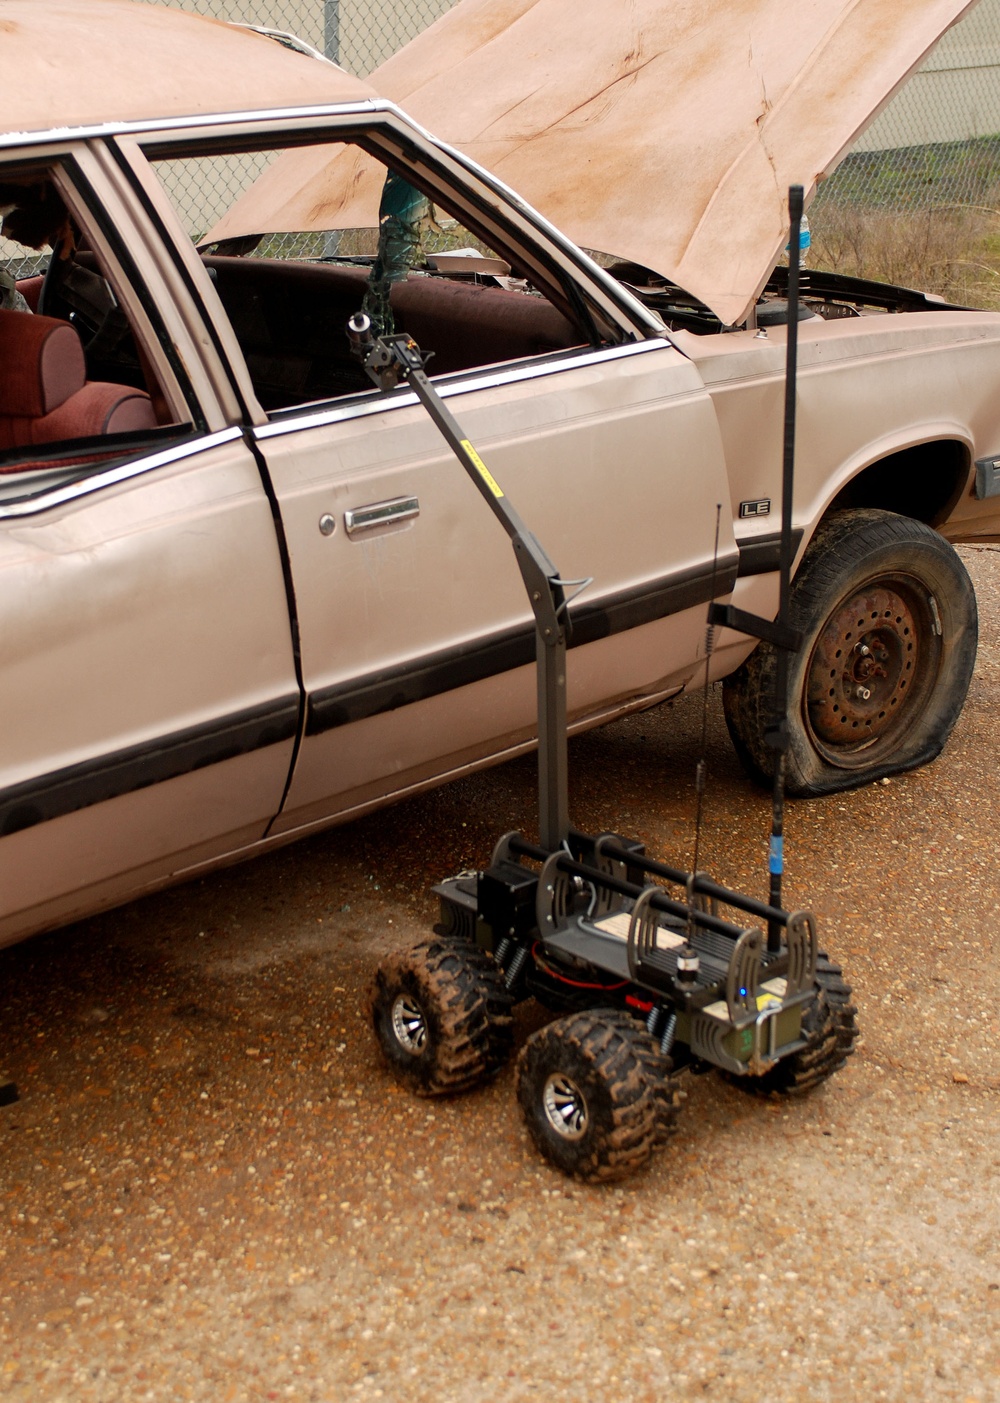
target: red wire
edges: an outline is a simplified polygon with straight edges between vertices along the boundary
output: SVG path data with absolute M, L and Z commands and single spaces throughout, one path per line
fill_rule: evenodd
M 539 966 L 554 979 L 576 988 L 598 990 L 615 991 L 628 986 L 631 981 L 627 980 L 612 984 L 585 982 L 574 980 L 559 973 L 538 956 L 539 942 L 535 942 L 532 951 L 532 957 Z

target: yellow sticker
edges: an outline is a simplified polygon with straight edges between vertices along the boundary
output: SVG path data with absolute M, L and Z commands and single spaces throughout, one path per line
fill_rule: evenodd
M 461 444 L 465 451 L 467 456 L 493 495 L 497 498 L 502 498 L 504 493 L 469 440 L 461 440 Z
M 756 995 L 756 1002 L 758 1011 L 762 1011 L 773 1008 L 780 1007 L 782 1001 L 772 994 L 764 993 Z

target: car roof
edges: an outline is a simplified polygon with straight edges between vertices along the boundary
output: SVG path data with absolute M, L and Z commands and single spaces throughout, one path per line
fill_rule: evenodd
M 375 95 L 366 84 L 329 62 L 291 50 L 261 34 L 219 21 L 133 0 L 0 0 L 0 132 L 25 132 L 254 110 L 261 106 L 280 107 L 369 100 Z

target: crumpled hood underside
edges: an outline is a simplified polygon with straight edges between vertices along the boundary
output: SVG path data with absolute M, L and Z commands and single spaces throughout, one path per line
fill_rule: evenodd
M 423 125 L 501 177 L 577 243 L 645 264 L 701 299 L 728 325 L 743 321 L 787 240 L 787 189 L 796 182 L 810 194 L 942 34 L 971 6 L 968 0 L 704 0 L 463 0 L 370 76 L 370 84 Z M 313 147 L 287 153 L 268 170 L 210 235 L 214 239 L 252 233 L 375 225 L 382 172 L 359 152 L 333 157 Z

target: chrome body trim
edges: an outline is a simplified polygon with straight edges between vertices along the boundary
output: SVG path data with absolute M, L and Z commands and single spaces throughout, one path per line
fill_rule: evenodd
M 102 469 L 31 495 L 0 502 L 0 520 L 25 518 L 50 509 L 222 445 L 242 438 L 242 431 L 237 425 L 162 450 L 106 469 Z M 75 469 L 67 468 L 65 473 L 71 473 Z
M 345 530 L 348 536 L 353 537 L 368 530 L 396 523 L 416 517 L 420 513 L 419 500 L 414 496 L 404 496 L 344 511 Z
M 434 382 L 439 395 L 445 399 L 535 379 L 572 368 L 586 367 L 667 348 L 674 349 L 666 339 L 658 338 L 578 353 L 567 351 L 538 363 L 515 365 L 508 369 L 501 368 L 481 374 L 475 371 L 459 371 Z M 309 412 L 305 407 L 291 412 L 292 417 L 273 421 L 254 430 L 255 437 L 261 442 L 314 427 L 322 427 L 382 412 L 387 409 L 411 406 L 419 402 L 414 391 L 401 387 L 387 394 L 376 391 L 364 391 L 361 396 L 350 396 L 348 402 L 338 401 L 336 407 Z
M 188 117 L 149 118 L 74 127 L 56 127 L 35 131 L 13 131 L 0 134 L 0 150 L 12 147 L 80 141 L 107 140 L 122 136 L 140 136 L 174 132 L 192 132 L 222 126 L 243 125 L 300 119 L 319 119 L 371 115 L 397 109 L 386 99 L 372 99 L 356 103 L 315 104 L 302 107 L 247 110 L 238 112 L 199 114 Z

